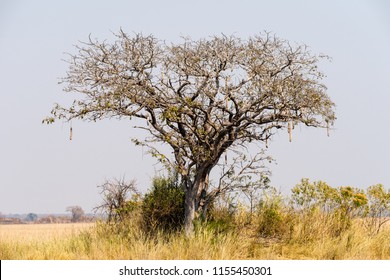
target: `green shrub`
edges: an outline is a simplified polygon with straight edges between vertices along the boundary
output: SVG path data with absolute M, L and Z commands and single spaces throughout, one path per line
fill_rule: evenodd
M 274 189 L 275 188 L 271 188 L 266 191 L 265 190 L 263 194 L 259 204 L 257 217 L 258 225 L 258 230 L 259 234 L 263 237 L 280 238 L 290 236 L 292 228 L 292 224 L 290 220 L 290 214 L 288 209 L 281 194 Z
M 366 227 L 370 230 L 372 234 L 378 234 L 383 226 L 390 221 L 389 212 L 390 214 L 390 190 L 386 190 L 382 184 L 379 184 L 371 186 L 367 189 L 367 194 L 369 203 L 366 212 L 366 216 L 365 223 Z
M 206 220 L 198 219 L 195 224 L 197 228 L 205 228 L 206 230 L 210 230 L 217 233 L 225 233 L 229 231 L 234 229 L 235 224 L 234 223 L 234 214 L 230 212 L 228 208 L 223 206 L 219 206 L 217 207 L 213 206 L 208 209 L 207 218 Z
M 180 230 L 184 222 L 184 203 L 185 199 L 184 192 L 178 181 L 177 177 L 173 176 L 167 178 L 159 177 L 154 178 L 152 188 L 144 197 L 142 205 L 142 219 L 145 231 L 152 234 L 158 231 L 171 232 Z
M 300 183 L 295 186 L 292 190 L 291 203 L 297 215 L 298 222 L 301 226 L 297 227 L 299 232 L 299 236 L 305 236 L 305 239 L 310 240 L 319 236 L 323 236 L 337 237 L 350 228 L 352 224 L 352 219 L 356 217 L 362 217 L 366 211 L 368 201 L 366 195 L 363 190 L 355 188 L 349 186 L 334 188 L 321 181 L 312 183 L 307 179 L 302 179 Z

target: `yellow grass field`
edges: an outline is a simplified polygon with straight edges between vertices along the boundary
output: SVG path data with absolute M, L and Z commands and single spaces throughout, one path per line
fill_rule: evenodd
M 101 225 L 90 224 L 1 225 L 0 226 L 0 259 L 36 259 L 40 260 L 51 259 L 55 260 L 68 259 L 76 260 L 83 259 L 236 259 L 361 259 L 390 259 L 390 231 L 388 227 L 375 236 L 368 236 L 362 227 L 357 224 L 337 238 L 322 237 L 306 242 L 293 241 L 289 242 L 273 239 L 263 239 L 256 236 L 248 229 L 237 232 L 216 233 L 206 229 L 198 231 L 194 237 L 187 238 L 180 234 L 155 236 L 151 238 L 136 229 L 128 231 L 125 237 L 117 235 Z
M 0 225 L 0 238 L 1 242 L 34 242 L 54 240 L 62 239 L 70 236 L 79 234 L 83 230 L 90 228 L 95 224 L 92 223 L 70 223 L 65 224 L 20 224 Z
M 93 227 L 93 223 L 77 223 L 67 224 L 20 224 L 0 225 L 0 259 L 67 259 L 73 256 L 61 253 L 61 249 L 69 241 L 80 236 L 80 233 L 84 232 Z

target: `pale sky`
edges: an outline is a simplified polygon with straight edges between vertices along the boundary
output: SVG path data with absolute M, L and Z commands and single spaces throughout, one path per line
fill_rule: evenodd
M 320 66 L 327 76 L 328 93 L 337 106 L 335 129 L 328 138 L 325 131 L 300 127 L 294 131 L 293 142 L 289 144 L 287 131 L 281 131 L 270 144 L 268 153 L 274 157 L 278 165 L 271 165 L 272 185 L 287 193 L 302 178 L 327 181 L 333 187 L 347 185 L 364 188 L 380 182 L 390 189 L 390 87 L 390 1 L 339 1 L 335 0 L 313 1 L 230 1 L 212 1 L 208 0 L 188 1 L 171 0 L 159 1 L 96 1 L 36 1 L 0 0 L 0 210 L 3 214 L 16 213 L 63 213 L 68 205 L 80 205 L 87 213 L 101 201 L 97 186 L 107 179 L 123 177 L 137 180 L 140 190 L 147 190 L 158 166 L 154 166 L 154 161 L 131 143 L 130 138 L 139 135 L 130 122 L 110 120 L 94 123 L 73 122 L 73 140 L 69 142 L 69 124 L 56 121 L 54 125 L 41 125 L 42 119 L 49 115 L 54 103 L 69 104 L 75 97 L 64 92 L 58 82 L 67 70 L 66 53 L 75 53 L 74 45 L 87 40 L 90 33 L 94 38 L 112 40 L 112 33 L 122 28 L 125 32 L 151 34 L 168 42 L 180 40 L 180 36 L 199 38 L 222 34 L 233 34 L 244 39 L 266 30 L 292 42 L 308 45 L 313 53 L 323 53 L 332 57 L 332 62 L 322 62 Z

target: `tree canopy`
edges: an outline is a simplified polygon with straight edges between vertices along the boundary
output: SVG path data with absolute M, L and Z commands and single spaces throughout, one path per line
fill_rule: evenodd
M 79 206 L 70 206 L 66 208 L 66 212 L 67 211 L 71 213 L 71 221 L 73 222 L 77 222 L 81 221 L 84 215 L 84 210 Z
M 136 144 L 147 146 L 161 161 L 171 166 L 181 175 L 186 196 L 186 232 L 190 233 L 195 213 L 221 190 L 209 191 L 208 175 L 227 151 L 236 151 L 253 141 L 266 144 L 277 130 L 287 128 L 291 131 L 292 127 L 297 124 L 325 128 L 331 126 L 335 119 L 334 104 L 326 93 L 327 88 L 322 82 L 324 75 L 317 67 L 321 55 L 313 55 L 305 45 L 294 45 L 269 33 L 260 34 L 244 40 L 234 36 L 218 36 L 196 40 L 185 38 L 179 43 L 167 44 L 150 35 L 135 34 L 131 37 L 121 30 L 113 43 L 90 38 L 88 42 L 80 44 L 76 54 L 70 55 L 68 72 L 63 79 L 65 91 L 81 93 L 80 98 L 74 100 L 73 105 L 66 108 L 56 104 L 52 111 L 52 116 L 47 118 L 45 122 L 50 123 L 57 119 L 81 119 L 95 121 L 106 118 L 136 118 L 145 120 L 145 124 L 136 126 L 148 132 L 149 137 L 145 139 L 133 139 Z M 168 144 L 173 153 L 173 157 L 161 153 L 154 143 Z M 254 163 L 260 159 L 252 157 L 240 157 Z

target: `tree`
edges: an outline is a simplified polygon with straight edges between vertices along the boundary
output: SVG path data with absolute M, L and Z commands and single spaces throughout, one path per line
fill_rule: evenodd
M 38 217 L 38 215 L 34 213 L 29 213 L 28 215 L 27 213 L 26 220 L 26 221 L 30 222 L 34 222 L 37 221 Z
M 133 204 L 137 202 L 141 195 L 136 188 L 136 183 L 134 179 L 129 182 L 125 182 L 124 179 L 119 180 L 115 180 L 107 181 L 102 185 L 97 187 L 101 188 L 101 193 L 103 197 L 103 202 L 94 210 L 102 210 L 107 216 L 108 222 L 123 222 L 129 212 L 134 205 Z M 132 200 L 128 199 L 132 198 Z
M 303 178 L 299 184 L 292 188 L 292 192 L 291 201 L 295 207 L 302 211 L 312 210 L 316 208 L 321 209 L 325 213 L 330 213 L 334 211 L 340 207 L 340 192 L 336 189 L 330 186 L 326 182 L 320 181 L 311 183 L 308 178 Z
M 77 222 L 81 221 L 84 215 L 84 210 L 79 206 L 70 206 L 65 210 L 71 213 L 71 221 L 73 222 Z
M 366 222 L 368 225 L 369 229 L 373 231 L 373 233 L 379 233 L 382 226 L 390 220 L 389 216 L 390 208 L 390 190 L 386 190 L 382 184 L 378 184 L 371 186 L 367 189 L 367 193 L 369 205 Z
M 267 143 L 277 130 L 287 128 L 290 134 L 294 125 L 303 124 L 308 126 L 328 128 L 335 121 L 334 104 L 326 94 L 326 86 L 320 82 L 324 76 L 317 66 L 321 55 L 312 55 L 306 46 L 300 45 L 295 46 L 269 33 L 265 33 L 243 40 L 234 36 L 216 36 L 209 39 L 192 40 L 185 37 L 181 43 L 168 45 L 151 36 L 136 34 L 132 37 L 120 30 L 113 43 L 91 39 L 77 47 L 78 51 L 68 59 L 69 69 L 63 80 L 65 91 L 81 93 L 81 97 L 75 100 L 68 108 L 55 104 L 51 116 L 45 119 L 45 123 L 52 123 L 56 119 L 81 119 L 95 121 L 106 118 L 139 119 L 146 121 L 144 125 L 137 123 L 137 127 L 148 132 L 149 136 L 145 139 L 133 139 L 135 144 L 147 146 L 152 154 L 180 174 L 185 194 L 185 234 L 191 234 L 196 211 L 201 212 L 211 198 L 221 193 L 222 189 L 211 191 L 209 187 L 210 172 L 227 153 L 245 149 L 249 142 Z M 156 144 L 167 144 L 173 152 L 173 159 L 162 153 Z M 251 161 L 251 156 L 244 159 Z

